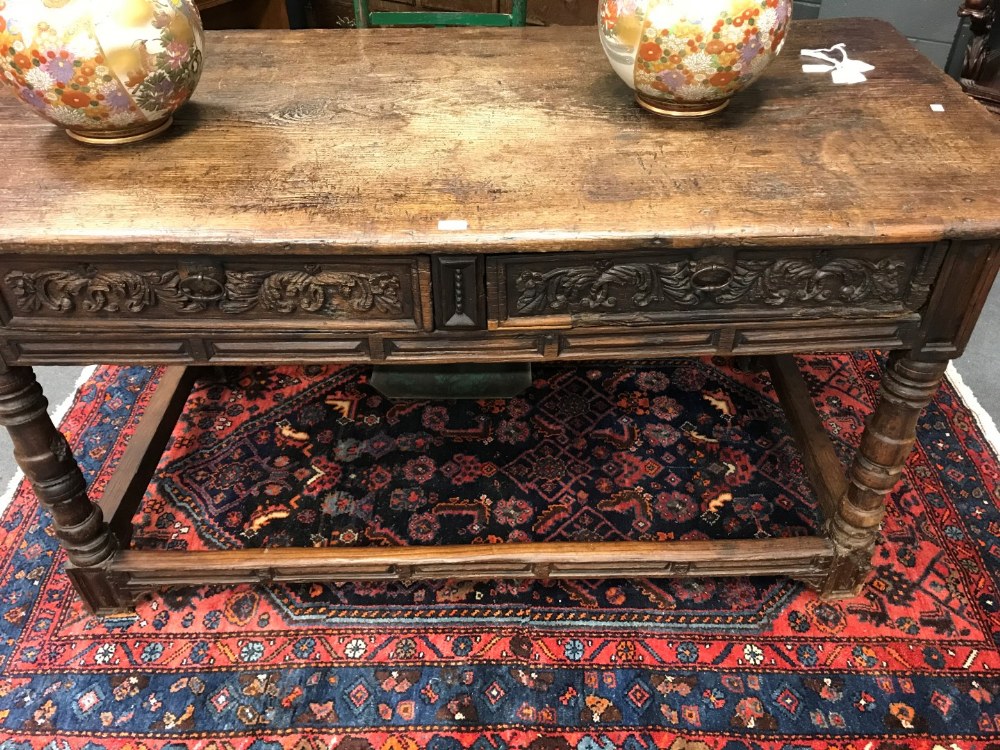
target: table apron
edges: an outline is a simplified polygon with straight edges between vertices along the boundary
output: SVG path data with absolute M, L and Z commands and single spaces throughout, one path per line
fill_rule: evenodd
M 920 315 L 912 314 L 868 321 L 775 321 L 742 323 L 579 329 L 562 331 L 540 330 L 519 332 L 328 334 L 312 331 L 263 329 L 250 333 L 172 332 L 127 333 L 97 329 L 71 334 L 46 330 L 5 330 L 0 336 L 0 356 L 10 365 L 69 365 L 94 363 L 144 365 L 208 365 L 340 363 L 390 363 L 534 362 L 609 359 L 652 359 L 685 356 L 742 355 L 912 348 L 919 339 Z

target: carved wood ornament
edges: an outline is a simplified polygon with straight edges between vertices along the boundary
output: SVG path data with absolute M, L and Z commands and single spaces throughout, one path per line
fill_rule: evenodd
M 884 259 L 876 262 L 858 259 L 842 258 L 820 264 L 805 260 L 740 260 L 734 263 L 686 260 L 670 263 L 639 263 L 617 264 L 603 262 L 560 268 L 548 272 L 526 271 L 517 276 L 515 286 L 520 295 L 516 303 L 517 313 L 526 314 L 572 310 L 613 310 L 630 306 L 640 308 L 669 306 L 692 308 L 707 302 L 724 306 L 742 303 L 761 303 L 775 308 L 790 304 L 817 306 L 845 303 L 892 303 L 906 297 L 906 264 L 898 260 Z
M 970 30 L 973 36 L 966 50 L 962 74 L 962 78 L 971 81 L 979 80 L 990 54 L 990 36 L 996 16 L 996 9 L 994 0 L 966 0 L 959 10 L 959 16 L 970 18 Z
M 91 272 L 48 270 L 31 272 L 11 271 L 4 278 L 22 312 L 31 313 L 47 310 L 59 313 L 87 312 L 130 313 L 136 314 L 160 306 L 179 313 L 199 313 L 212 309 L 235 315 L 256 311 L 284 314 L 303 312 L 336 317 L 348 308 L 357 312 L 377 311 L 386 314 L 398 314 L 402 311 L 400 278 L 392 273 L 362 273 L 321 270 L 315 266 L 299 271 L 259 272 L 253 271 L 224 271 L 215 275 L 203 273 L 187 276 L 178 271 L 111 271 Z

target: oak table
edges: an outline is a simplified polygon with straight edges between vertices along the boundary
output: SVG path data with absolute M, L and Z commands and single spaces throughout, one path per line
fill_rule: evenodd
M 8 99 L 0 103 L 0 418 L 68 556 L 70 576 L 87 605 L 98 614 L 130 608 L 142 593 L 175 584 L 456 577 L 790 575 L 835 598 L 856 595 L 866 578 L 885 505 L 914 442 L 918 414 L 933 396 L 949 360 L 962 353 L 1000 264 L 1000 200 L 994 190 L 1000 126 L 886 24 L 868 20 L 801 22 L 792 29 L 790 47 L 760 83 L 713 120 L 677 123 L 641 111 L 605 61 L 593 28 L 211 33 L 204 81 L 167 138 L 112 151 L 83 148 Z M 811 538 L 662 543 L 559 543 L 416 548 L 156 551 L 130 549 L 131 520 L 200 367 L 221 364 L 367 362 L 388 365 L 713 356 L 765 355 L 826 520 L 821 534 Z M 96 362 L 169 366 L 113 478 L 93 504 L 66 442 L 51 423 L 31 366 Z M 814 409 L 791 353 L 889 349 L 880 402 L 846 474 Z M 877 68 L 863 86 L 834 86 L 828 76 L 802 74 L 796 50 L 839 43 Z

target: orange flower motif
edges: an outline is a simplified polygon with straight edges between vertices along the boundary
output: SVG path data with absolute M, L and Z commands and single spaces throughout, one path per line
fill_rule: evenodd
M 13 58 L 14 63 L 20 70 L 25 71 L 31 70 L 33 66 L 31 59 L 29 56 L 23 53 L 16 53 Z
M 714 39 L 709 41 L 705 48 L 706 53 L 711 54 L 718 54 L 726 49 L 725 43 L 718 39 Z
M 83 108 L 89 106 L 91 100 L 89 96 L 81 92 L 73 90 L 68 90 L 62 95 L 61 99 L 63 103 L 71 107 L 78 108 Z
M 661 47 L 657 44 L 653 42 L 646 42 L 640 46 L 638 51 L 641 58 L 648 62 L 658 61 L 662 56 L 663 53 Z
M 721 88 L 726 86 L 732 82 L 738 75 L 732 71 L 724 71 L 715 74 L 709 79 L 709 83 L 713 86 Z
M 619 13 L 617 3 L 613 2 L 608 2 L 603 6 L 602 13 L 602 22 L 608 27 L 613 27 L 617 21 Z

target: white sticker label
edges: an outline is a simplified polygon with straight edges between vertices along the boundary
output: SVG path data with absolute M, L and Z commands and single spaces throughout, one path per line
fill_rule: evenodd
M 941 104 L 936 103 L 930 105 L 930 109 L 934 112 L 945 112 L 945 107 Z
M 854 60 L 849 58 L 845 59 L 841 67 L 846 70 L 854 71 L 860 73 L 867 73 L 875 70 L 874 66 L 859 60 Z
M 440 220 L 438 223 L 438 229 L 441 231 L 465 231 L 469 229 L 468 221 L 464 220 Z
M 861 73 L 855 71 L 844 69 L 837 69 L 832 74 L 833 83 L 841 85 L 862 83 L 868 80 L 866 76 Z
M 802 65 L 802 72 L 807 73 L 831 73 L 832 79 L 835 84 L 855 84 L 864 82 L 868 80 L 864 74 L 875 70 L 874 66 L 859 60 L 854 60 L 849 57 L 844 43 L 840 43 L 829 48 L 813 50 L 809 49 L 801 50 L 801 56 L 823 61 L 830 65 L 811 63 Z

